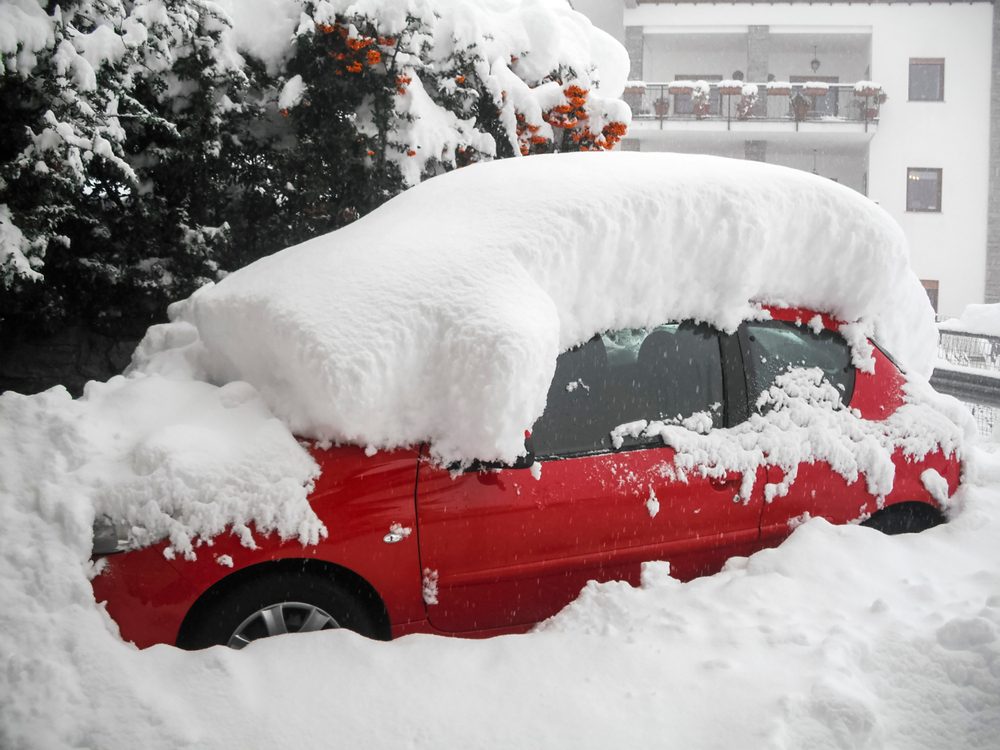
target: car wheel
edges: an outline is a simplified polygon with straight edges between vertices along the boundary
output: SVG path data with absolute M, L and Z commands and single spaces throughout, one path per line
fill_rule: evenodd
M 937 509 L 925 503 L 907 502 L 895 505 L 878 512 L 866 521 L 862 525 L 876 530 L 888 535 L 918 533 L 944 522 L 945 518 Z
M 376 630 L 372 617 L 365 606 L 329 578 L 315 573 L 282 571 L 261 574 L 245 580 L 201 604 L 191 623 L 186 623 L 178 640 L 178 646 L 188 649 L 200 649 L 215 645 L 225 645 L 238 650 L 252 641 L 276 635 L 346 628 L 367 636 L 373 636 Z

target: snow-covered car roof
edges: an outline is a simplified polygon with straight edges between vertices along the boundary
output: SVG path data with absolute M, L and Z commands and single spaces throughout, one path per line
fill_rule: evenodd
M 931 306 L 909 263 L 906 241 L 900 227 L 870 199 L 825 178 L 773 165 L 714 157 L 657 153 L 579 153 L 511 159 L 470 166 L 423 182 L 350 226 L 263 258 L 171 307 L 172 324 L 152 329 L 135 355 L 135 367 L 143 372 L 182 373 L 220 383 L 243 379 L 258 388 L 272 410 L 299 435 L 385 448 L 428 441 L 440 459 L 511 458 L 523 451 L 523 434 L 542 411 L 558 353 L 604 329 L 648 326 L 669 320 L 696 319 L 730 331 L 744 319 L 761 316 L 761 304 L 805 306 L 856 324 L 849 332 L 872 334 L 913 372 L 928 374 L 937 346 Z

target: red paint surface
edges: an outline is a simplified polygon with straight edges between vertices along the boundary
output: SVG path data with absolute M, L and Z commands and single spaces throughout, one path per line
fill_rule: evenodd
M 199 596 L 225 577 L 250 566 L 280 559 L 318 559 L 352 570 L 371 584 L 384 600 L 392 624 L 424 619 L 414 504 L 414 493 L 418 451 L 406 450 L 367 457 L 359 447 L 344 447 L 312 451 L 323 472 L 309 500 L 330 534 L 317 545 L 303 546 L 296 540 L 281 541 L 277 536 L 255 535 L 257 550 L 247 549 L 233 534 L 223 534 L 197 549 L 197 560 L 167 560 L 163 555 L 165 542 L 150 548 L 109 556 L 105 572 L 92 581 L 97 601 L 107 601 L 108 611 L 119 625 L 123 637 L 143 647 L 159 642 L 174 643 L 184 617 Z M 382 541 L 393 522 L 412 529 L 411 536 L 393 545 Z M 221 566 L 216 559 L 222 555 L 232 556 L 234 567 Z
M 727 558 L 756 547 L 763 486 L 759 481 L 747 503 L 738 498 L 740 475 L 733 475 L 728 483 L 715 482 L 694 474 L 685 481 L 672 477 L 674 450 L 665 447 L 544 462 L 539 480 L 526 469 L 505 469 L 489 474 L 471 472 L 455 476 L 426 462 L 421 465 L 418 493 L 422 565 L 438 572 L 439 604 L 428 608 L 429 623 L 443 632 L 465 632 L 536 622 L 552 615 L 575 598 L 588 580 L 623 580 L 638 584 L 641 561 L 669 560 L 675 576 L 686 579 L 718 569 Z M 647 506 L 651 490 L 660 504 L 654 517 Z

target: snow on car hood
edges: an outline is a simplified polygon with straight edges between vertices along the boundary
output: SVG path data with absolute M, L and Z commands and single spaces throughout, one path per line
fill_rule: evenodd
M 557 353 L 602 330 L 691 318 L 731 330 L 743 319 L 761 315 L 759 304 L 795 305 L 825 311 L 847 321 L 859 321 L 915 373 L 929 374 L 937 344 L 931 306 L 908 262 L 906 239 L 897 224 L 869 199 L 834 182 L 804 172 L 756 162 L 677 154 L 586 153 L 528 157 L 475 165 L 426 181 L 350 226 L 264 258 L 170 308 L 173 324 L 152 330 L 135 355 L 135 368 L 145 372 L 182 372 L 219 383 L 242 379 L 257 387 L 272 410 L 298 435 L 385 448 L 428 441 L 441 459 L 510 459 L 523 451 L 522 434 L 542 412 Z

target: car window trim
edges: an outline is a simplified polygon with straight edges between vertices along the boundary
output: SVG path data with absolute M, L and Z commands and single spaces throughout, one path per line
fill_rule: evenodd
M 748 420 L 751 412 L 748 397 L 747 373 L 741 336 L 741 330 L 745 327 L 742 322 L 736 332 L 731 334 L 718 332 L 723 369 L 724 417 L 723 425 L 727 428 L 735 426 Z

